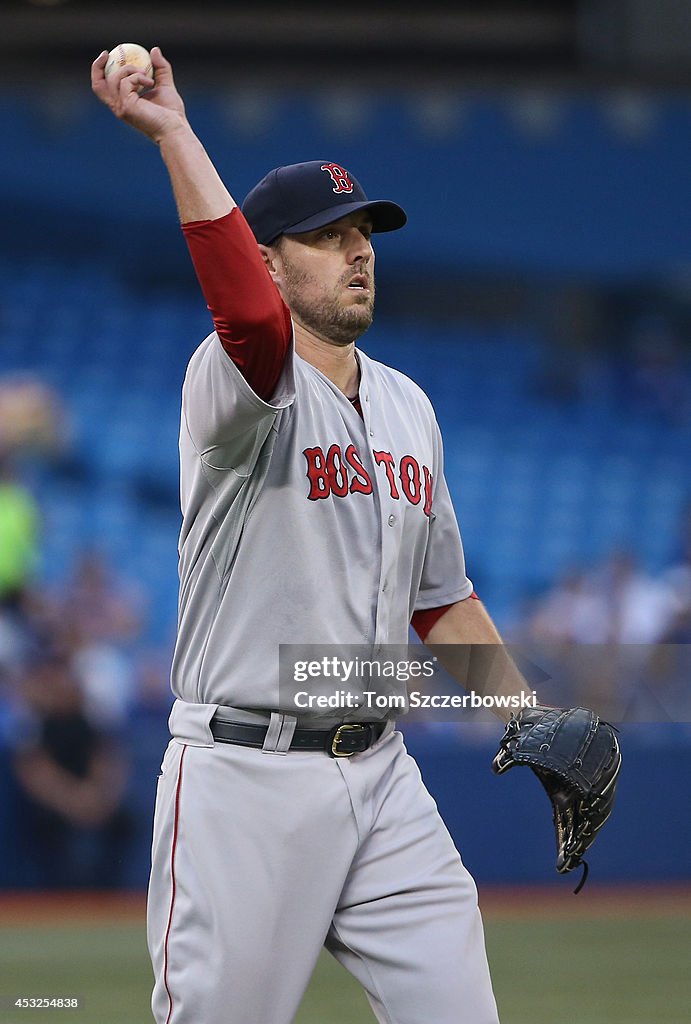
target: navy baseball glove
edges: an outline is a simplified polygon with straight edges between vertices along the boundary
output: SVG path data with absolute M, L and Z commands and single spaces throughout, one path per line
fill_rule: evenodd
M 581 865 L 584 873 L 574 892 L 580 891 L 587 877 L 588 866 L 583 857 L 612 811 L 621 763 L 619 744 L 613 727 L 586 708 L 561 709 L 537 706 L 523 710 L 509 721 L 492 764 L 493 771 L 499 775 L 517 765 L 528 765 L 539 778 L 552 804 L 557 845 L 556 871 L 566 873 Z

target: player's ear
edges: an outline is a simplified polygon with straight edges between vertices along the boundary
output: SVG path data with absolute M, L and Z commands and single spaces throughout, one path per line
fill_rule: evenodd
M 263 260 L 274 282 L 280 289 L 282 280 L 280 252 L 279 248 L 275 246 L 267 246 L 263 244 L 259 244 L 259 250 Z
M 273 274 L 276 270 L 274 257 L 275 255 L 274 250 L 270 247 L 260 243 L 258 247 L 263 260 L 269 272 Z

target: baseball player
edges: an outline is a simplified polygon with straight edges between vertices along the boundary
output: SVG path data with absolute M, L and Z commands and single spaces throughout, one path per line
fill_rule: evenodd
M 497 1024 L 475 887 L 393 722 L 362 713 L 327 721 L 309 709 L 288 712 L 278 690 L 279 644 L 381 645 L 406 643 L 411 620 L 421 639 L 437 644 L 501 642 L 466 574 L 462 546 L 444 477 L 440 435 L 429 400 L 409 378 L 367 357 L 354 343 L 371 325 L 375 293 L 373 233 L 402 228 L 407 216 L 396 203 L 369 199 L 354 176 L 337 163 L 321 160 L 274 169 L 249 193 L 240 212 L 187 121 L 168 61 L 153 48 L 154 81 L 130 66 L 104 77 L 105 51 L 92 64 L 92 89 L 114 114 L 158 143 L 174 192 L 182 225 L 215 329 L 193 354 L 184 380 L 180 434 L 181 500 L 179 627 L 172 671 L 171 736 L 158 785 L 148 906 L 148 938 L 155 976 L 152 1007 L 157 1024 L 288 1024 L 293 1019 L 323 945 L 363 984 L 377 1020 L 389 1024 Z

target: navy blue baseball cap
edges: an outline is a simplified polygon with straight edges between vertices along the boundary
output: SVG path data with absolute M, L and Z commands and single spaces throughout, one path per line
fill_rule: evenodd
M 358 210 L 366 209 L 372 217 L 373 232 L 391 231 L 403 227 L 407 220 L 406 212 L 396 203 L 386 200 L 369 200 L 356 178 L 340 165 L 330 162 L 317 160 L 277 168 L 269 172 L 247 195 L 241 208 L 258 242 L 269 245 L 280 235 L 306 232 L 324 226 Z

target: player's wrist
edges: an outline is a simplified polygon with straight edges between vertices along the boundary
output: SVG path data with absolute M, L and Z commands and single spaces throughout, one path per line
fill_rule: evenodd
M 150 138 L 163 150 L 167 147 L 183 144 L 192 140 L 196 141 L 196 137 L 184 113 L 175 112 L 151 133 Z

